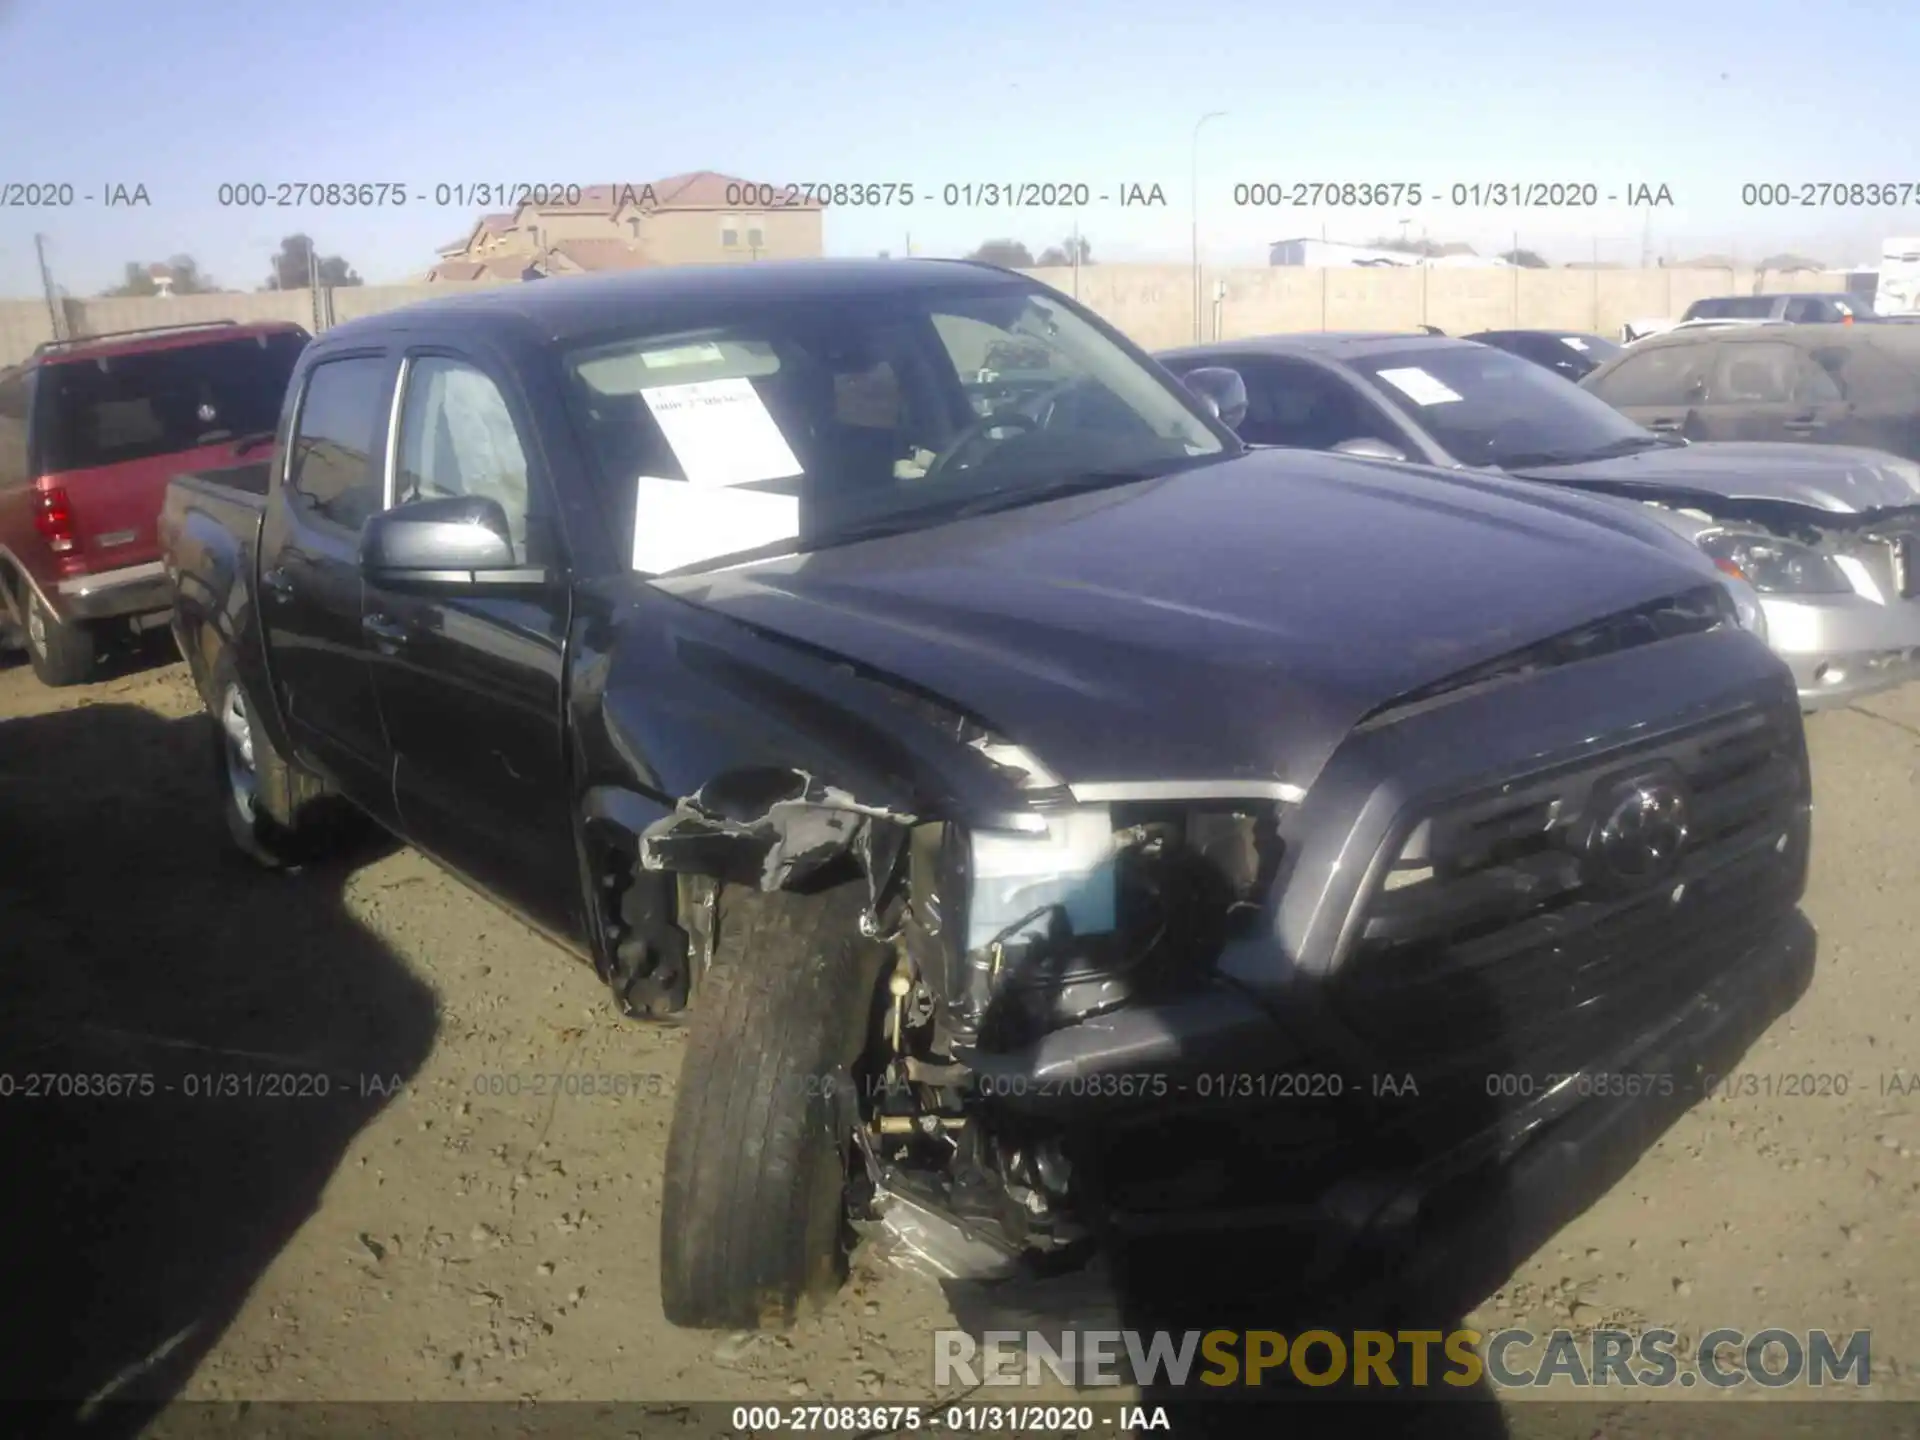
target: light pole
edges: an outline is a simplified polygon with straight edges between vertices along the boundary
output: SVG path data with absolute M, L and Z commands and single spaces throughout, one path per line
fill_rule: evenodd
M 1198 147 L 1201 129 L 1209 120 L 1225 116 L 1228 112 L 1219 111 L 1202 114 L 1193 128 L 1191 152 L 1192 228 L 1192 295 L 1193 339 L 1196 344 L 1202 340 L 1201 310 L 1202 306 L 1198 226 Z

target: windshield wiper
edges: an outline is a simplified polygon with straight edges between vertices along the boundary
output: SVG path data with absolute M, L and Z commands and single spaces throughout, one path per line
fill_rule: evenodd
M 1039 484 L 1010 485 L 989 490 L 951 507 L 941 507 L 933 517 L 935 523 L 978 515 L 1089 491 L 1155 480 L 1189 466 L 1176 464 L 1165 469 L 1078 472 Z
M 1622 457 L 1654 448 L 1676 448 L 1688 444 L 1683 438 L 1649 434 L 1638 436 L 1628 436 L 1596 448 L 1574 451 L 1569 450 L 1526 452 L 1500 457 L 1497 463 L 1508 469 L 1539 465 L 1576 464 Z

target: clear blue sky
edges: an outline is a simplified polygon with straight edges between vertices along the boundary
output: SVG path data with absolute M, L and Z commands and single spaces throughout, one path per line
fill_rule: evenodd
M 1070 213 L 944 208 L 924 192 L 944 184 L 1004 179 L 1163 187 L 1166 208 L 1091 207 L 1077 217 L 1097 259 L 1186 259 L 1193 123 L 1213 109 L 1199 149 L 1204 253 L 1218 263 L 1264 263 L 1266 242 L 1299 233 L 1357 240 L 1401 228 L 1500 249 L 1518 239 L 1554 259 L 1638 260 L 1646 215 L 1617 206 L 1578 212 L 1458 210 L 1442 203 L 1367 213 L 1232 208 L 1237 180 L 1596 181 L 1604 194 L 1637 182 L 1669 185 L 1677 204 L 1652 216 L 1655 252 L 1809 250 L 1830 262 L 1872 255 L 1883 236 L 1920 233 L 1920 211 L 1743 210 L 1741 181 L 1920 180 L 1911 104 L 1920 65 L 1920 7 L 1911 0 L 1678 0 L 1577 6 L 1489 0 L 1354 0 L 1310 8 L 1232 0 L 1188 7 L 1132 0 L 1099 3 L 716 0 L 337 0 L 314 6 L 211 0 L 158 8 L 131 0 L 0 0 L 0 181 L 146 185 L 150 209 L 0 210 L 0 295 L 38 294 L 32 235 L 44 232 L 56 281 L 77 295 L 114 283 L 124 263 L 190 252 L 222 284 L 254 289 L 282 235 L 305 229 L 376 284 L 415 275 L 476 218 L 473 209 L 226 211 L 215 203 L 221 181 L 401 181 L 415 194 L 442 182 L 645 181 L 700 168 L 771 181 L 900 181 L 923 191 L 914 208 L 828 214 L 828 253 L 946 253 L 1006 234 L 1038 250 L 1072 230 Z

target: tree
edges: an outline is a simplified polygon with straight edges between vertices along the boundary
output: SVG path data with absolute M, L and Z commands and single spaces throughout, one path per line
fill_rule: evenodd
M 1522 248 L 1504 252 L 1498 257 L 1515 266 L 1525 268 L 1550 268 L 1547 261 L 1537 252 Z
M 1070 267 L 1075 263 L 1074 254 L 1078 249 L 1078 263 L 1083 266 L 1091 264 L 1090 243 L 1085 237 L 1070 237 L 1058 245 L 1047 247 L 1036 263 L 1036 268 Z
M 197 261 L 189 255 L 177 254 L 159 266 L 138 262 L 126 262 L 121 283 L 102 292 L 103 297 L 139 297 L 159 295 L 162 291 L 159 277 L 164 276 L 171 280 L 169 288 L 174 295 L 217 293 L 221 290 L 214 280 L 200 271 Z
M 1018 241 L 1007 239 L 997 239 L 985 242 L 965 258 L 1012 269 L 1027 269 L 1036 268 L 1034 258 L 1026 246 Z
M 307 288 L 310 282 L 310 259 L 315 255 L 311 236 L 296 234 L 283 239 L 279 251 L 272 259 L 273 271 L 262 288 L 266 290 L 290 290 Z M 363 281 L 346 261 L 338 255 L 318 258 L 319 284 L 325 287 L 360 286 Z

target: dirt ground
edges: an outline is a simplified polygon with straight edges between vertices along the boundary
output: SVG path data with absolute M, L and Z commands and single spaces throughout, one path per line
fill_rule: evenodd
M 291 877 L 264 876 L 227 857 L 209 790 L 209 733 L 184 671 L 162 646 L 115 677 L 75 691 L 45 691 L 17 661 L 0 671 L 0 1028 L 15 1093 L 0 1100 L 10 1215 L 0 1245 L 9 1310 L 35 1322 L 5 1348 L 6 1393 L 174 1395 L 186 1399 L 932 1399 L 932 1328 L 953 1323 L 953 1305 L 936 1283 L 861 1260 L 853 1284 L 825 1313 L 786 1337 L 716 1337 L 667 1328 L 657 1295 L 659 1179 L 681 1037 L 619 1018 L 592 974 L 407 850 L 378 844 L 336 866 Z M 1748 1072 L 1846 1076 L 1812 1097 L 1753 1095 L 1705 1101 L 1684 1115 L 1628 1174 L 1463 1314 L 1473 1328 L 1665 1324 L 1692 1338 L 1716 1327 L 1871 1330 L 1875 1395 L 1920 1399 L 1920 1096 L 1897 1093 L 1920 1066 L 1920 876 L 1914 861 L 1920 694 L 1909 691 L 1810 720 L 1819 812 L 1809 912 L 1822 941 L 1813 989 L 1745 1058 Z M 156 1093 L 82 1100 L 23 1096 L 17 1077 L 40 1071 L 154 1076 Z M 625 1094 L 532 1094 L 560 1071 Z M 290 1073 L 313 1094 L 245 1094 Z

